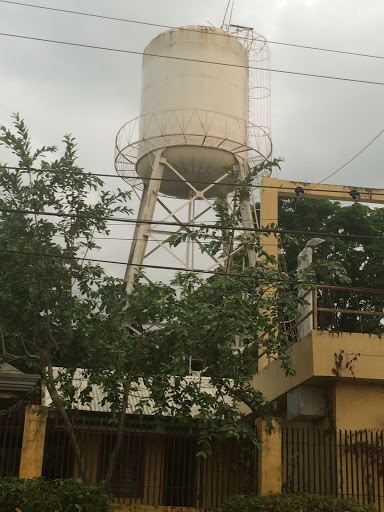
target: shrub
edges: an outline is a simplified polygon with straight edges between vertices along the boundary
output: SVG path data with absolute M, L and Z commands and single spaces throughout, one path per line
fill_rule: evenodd
M 104 494 L 100 486 L 96 485 L 85 484 L 81 479 L 55 480 L 49 481 L 39 478 L 27 480 L 14 477 L 0 479 L 0 512 L 14 512 L 18 509 L 22 512 L 107 512 L 110 499 L 108 495 Z
M 374 505 L 360 505 L 352 498 L 341 498 L 331 495 L 301 494 L 288 494 L 271 494 L 263 496 L 236 496 L 230 499 L 224 504 L 222 508 L 224 512 L 376 512 Z

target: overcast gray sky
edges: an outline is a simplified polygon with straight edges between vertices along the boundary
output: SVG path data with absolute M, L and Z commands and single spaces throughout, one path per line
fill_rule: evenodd
M 141 75 L 141 57 L 132 55 L 31 41 L 0 36 L 0 123 L 9 125 L 11 113 L 18 111 L 26 121 L 36 144 L 58 144 L 64 134 L 71 133 L 77 138 L 79 146 L 79 164 L 89 171 L 113 173 L 113 150 L 116 133 L 123 124 L 139 114 Z M 272 73 L 271 118 L 274 155 L 285 159 L 279 178 L 317 182 L 350 159 L 384 127 L 384 86 L 346 82 L 278 73 Z M 269 40 L 347 51 L 384 56 L 384 1 L 378 0 L 236 0 L 232 22 L 241 25 L 251 26 Z M 0 2 L 0 32 L 131 50 L 143 51 L 149 41 L 164 29 L 40 10 Z M 116 0 L 109 2 L 98 0 L 30 0 L 34 4 L 174 26 L 221 24 L 227 0 Z M 384 82 L 384 60 L 309 50 L 271 44 L 272 65 L 274 69 Z M 358 158 L 327 182 L 372 187 L 384 187 L 382 157 L 384 146 L 384 135 Z M 130 242 L 104 244 L 100 257 L 126 260 Z M 113 229 L 112 236 L 129 236 L 131 229 L 119 226 Z M 114 272 L 121 276 L 124 269 L 113 267 Z M 107 180 L 108 186 L 117 186 L 116 180 Z M 4 161 L 4 152 L 0 150 L 0 161 Z

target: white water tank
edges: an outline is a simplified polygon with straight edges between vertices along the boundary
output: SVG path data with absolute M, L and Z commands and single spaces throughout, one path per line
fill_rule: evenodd
M 224 164 L 238 164 L 237 156 L 246 160 L 248 153 L 249 109 L 248 86 L 248 51 L 237 38 L 220 29 L 197 26 L 189 26 L 167 31 L 154 38 L 145 50 L 143 60 L 141 104 L 141 115 L 139 119 L 139 141 L 137 155 L 136 173 L 144 180 L 152 174 L 153 150 L 164 148 L 162 156 L 174 167 L 181 176 L 178 182 L 178 176 L 166 166 L 160 190 L 162 194 L 181 198 L 186 197 L 191 189 L 183 183 L 183 179 L 190 181 L 200 191 L 223 175 Z M 224 196 L 234 188 L 227 181 L 228 185 L 212 187 L 205 195 L 209 197 Z

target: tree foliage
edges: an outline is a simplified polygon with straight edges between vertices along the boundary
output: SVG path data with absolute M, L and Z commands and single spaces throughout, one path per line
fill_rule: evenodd
M 14 132 L 1 125 L 0 143 L 17 157 L 19 169 L 2 166 L 0 176 L 0 270 L 1 276 L 0 299 L 0 333 L 3 360 L 15 364 L 21 369 L 28 369 L 40 373 L 56 407 L 60 411 L 69 433 L 82 474 L 86 472 L 81 462 L 80 449 L 67 410 L 70 406 L 69 398 L 75 394 L 73 388 L 68 385 L 68 396 L 58 396 L 58 387 L 64 389 L 71 373 L 87 357 L 89 344 L 92 344 L 90 325 L 97 311 L 102 321 L 104 304 L 100 301 L 100 290 L 120 285 L 118 281 L 107 276 L 101 266 L 84 260 L 88 251 L 97 248 L 95 234 L 108 235 L 106 217 L 116 213 L 129 214 L 130 210 L 126 204 L 130 194 L 119 189 L 115 193 L 101 189 L 103 183 L 99 178 L 86 173 L 76 165 L 76 144 L 71 136 L 64 137 L 64 154 L 50 163 L 45 159 L 58 149 L 52 145 L 33 150 L 28 130 L 23 120 L 16 114 L 14 118 Z M 58 379 L 53 372 L 54 366 L 63 366 L 66 370 Z M 44 211 L 56 216 L 43 216 Z
M 57 480 L 47 481 L 41 478 L 27 479 L 15 478 L 4 478 L 0 479 L 0 508 L 2 512 L 13 512 L 17 511 L 26 512 L 107 512 L 109 511 L 110 496 L 104 493 L 100 486 L 86 484 L 80 479 Z
M 295 318 L 299 301 L 295 288 L 306 285 L 299 282 L 292 284 L 287 275 L 276 267 L 276 262 L 264 252 L 256 233 L 236 234 L 244 200 L 252 176 L 244 180 L 231 171 L 241 187 L 236 191 L 233 212 L 219 199 L 215 205 L 218 218 L 216 229 L 201 228 L 200 235 L 212 241 L 206 249 L 214 255 L 219 253 L 224 245 L 237 248 L 237 255 L 252 251 L 256 256 L 255 266 L 244 265 L 244 258 L 232 258 L 214 275 L 205 280 L 195 273 L 179 274 L 169 286 L 162 283 L 146 284 L 138 279 L 133 292 L 127 297 L 123 281 L 109 277 L 101 266 L 83 258 L 89 251 L 97 249 L 95 234 L 108 235 L 106 218 L 116 213 L 129 215 L 128 192 L 104 190 L 102 181 L 76 166 L 76 143 L 70 135 L 64 138 L 64 155 L 50 163 L 46 158 L 57 150 L 46 146 L 34 151 L 25 123 L 16 114 L 14 131 L 1 127 L 0 142 L 18 158 L 19 169 L 0 168 L 0 268 L 2 285 L 0 289 L 0 326 L 2 359 L 19 367 L 39 372 L 56 408 L 63 417 L 82 477 L 87 477 L 80 443 L 72 424 L 70 411 L 91 401 L 93 384 L 102 390 L 102 404 L 107 403 L 118 429 L 106 476 L 107 483 L 111 481 L 124 434 L 128 404 L 131 396 L 138 394 L 142 397 L 134 413 L 143 414 L 144 406 L 149 405 L 160 425 L 165 418 L 183 423 L 186 429 L 200 426 L 199 454 L 208 456 L 213 438 L 249 438 L 258 443 L 252 426 L 244 420 L 238 406 L 245 403 L 253 414 L 270 420 L 274 407 L 249 381 L 260 353 L 280 360 L 287 373 L 293 373 L 287 353 L 291 339 L 282 327 L 286 318 Z M 73 377 L 80 367 L 89 385 L 80 391 Z M 198 360 L 204 370 L 191 375 L 190 360 Z M 231 225 L 233 230 L 222 230 L 223 223 Z M 58 217 L 40 215 L 51 212 Z M 179 240 L 172 238 L 169 243 L 177 244 Z M 273 167 L 279 162 L 263 163 Z M 53 368 L 62 367 L 57 374 Z
M 345 497 L 341 498 L 333 495 L 325 495 L 301 493 L 293 493 L 273 494 L 272 493 L 262 496 L 252 496 L 240 495 L 229 499 L 223 506 L 223 512 L 324 512 L 374 512 L 376 509 L 373 504 L 360 504 L 351 497 Z
M 301 198 L 297 199 L 281 198 L 279 208 L 279 225 L 284 230 L 300 230 L 349 235 L 362 235 L 362 239 L 354 238 L 345 238 L 324 235 L 325 242 L 318 251 L 314 267 L 317 284 L 343 284 L 334 272 L 328 262 L 339 265 L 348 277 L 350 287 L 384 290 L 384 268 L 382 263 L 384 258 L 384 208 L 373 208 L 357 203 L 345 206 L 337 202 Z M 384 311 L 384 294 L 346 291 L 323 291 L 320 297 L 320 304 L 324 307 L 336 307 L 343 309 L 374 311 Z M 369 316 L 321 314 L 320 319 L 320 327 L 348 332 L 383 332 L 380 317 Z M 283 235 L 283 243 L 288 270 L 293 272 L 297 265 L 297 256 L 312 235 L 307 236 Z M 363 238 L 370 235 L 375 238 Z

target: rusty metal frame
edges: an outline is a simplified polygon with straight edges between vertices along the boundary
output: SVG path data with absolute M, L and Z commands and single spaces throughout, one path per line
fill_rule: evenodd
M 179 146 L 196 146 L 214 148 L 228 151 L 252 167 L 271 157 L 272 151 L 271 137 L 268 128 L 256 125 L 250 122 L 223 114 L 204 110 L 184 110 L 163 111 L 140 116 L 126 123 L 118 132 L 115 143 L 115 167 L 117 172 L 132 188 L 143 189 L 144 183 L 136 171 L 136 165 L 140 157 L 151 154 L 156 150 Z M 240 140 L 233 140 L 231 127 L 237 127 L 237 134 L 241 134 Z M 168 131 L 169 126 L 180 128 L 178 132 Z M 220 126 L 220 130 L 216 135 L 212 125 Z M 154 129 L 161 135 L 150 136 Z M 271 174 L 267 172 L 264 176 Z M 188 184 L 193 186 L 193 182 Z
M 313 326 L 314 330 L 317 330 L 318 324 L 317 320 L 318 312 L 324 312 L 356 315 L 377 316 L 384 317 L 384 312 L 374 311 L 354 310 L 334 308 L 328 308 L 318 307 L 317 302 L 317 289 L 329 289 L 341 291 L 359 292 L 377 294 L 384 294 L 384 290 L 349 287 L 333 285 L 316 285 L 314 291 L 312 288 L 306 292 L 306 295 L 311 292 L 314 294 L 313 309 L 308 312 L 293 325 L 287 332 L 288 333 L 292 332 L 303 322 L 313 314 Z

